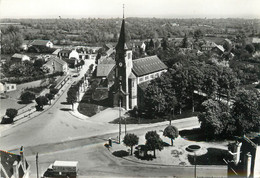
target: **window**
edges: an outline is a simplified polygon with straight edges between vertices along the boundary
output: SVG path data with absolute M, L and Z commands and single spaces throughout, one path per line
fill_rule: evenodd
M 145 80 L 148 80 L 149 78 L 149 76 L 145 76 Z
M 140 77 L 139 80 L 139 82 L 142 82 L 143 81 L 143 77 Z
M 154 78 L 154 75 L 152 74 L 151 73 L 150 78 Z
M 128 53 L 128 59 L 131 59 L 131 53 Z
M 14 86 L 12 84 L 11 88 L 14 89 Z
M 156 72 L 155 77 L 158 77 L 160 75 L 157 73 Z
M 132 82 L 132 86 L 134 89 L 135 85 L 135 82 L 133 80 Z
M 7 86 L 7 90 L 9 90 L 9 86 Z

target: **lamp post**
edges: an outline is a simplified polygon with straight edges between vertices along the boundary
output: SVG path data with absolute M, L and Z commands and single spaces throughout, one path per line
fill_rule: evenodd
M 36 158 L 36 166 L 37 174 L 37 178 L 39 178 L 38 169 L 38 153 L 37 151 Z
M 119 145 L 120 143 L 121 129 L 121 100 L 119 100 Z
M 196 178 L 197 177 L 196 168 L 196 151 L 198 151 L 201 147 L 198 145 L 191 145 L 187 147 L 187 151 L 195 153 L 194 154 L 194 166 L 195 164 L 194 171 L 194 177 Z

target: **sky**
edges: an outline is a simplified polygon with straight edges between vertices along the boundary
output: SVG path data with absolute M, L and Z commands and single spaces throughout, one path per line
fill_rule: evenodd
M 0 0 L 0 18 L 59 18 L 60 15 L 63 18 L 115 18 L 122 17 L 123 5 L 125 3 L 125 17 L 144 17 L 167 18 L 260 18 L 260 0 Z

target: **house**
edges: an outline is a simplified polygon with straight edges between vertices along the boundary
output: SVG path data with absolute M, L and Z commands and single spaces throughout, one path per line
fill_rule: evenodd
M 47 63 L 43 65 L 43 68 L 47 69 L 50 73 L 60 72 L 64 72 L 65 75 L 68 71 L 68 64 L 64 61 L 61 59 L 57 57 L 51 57 Z
M 221 45 L 217 45 L 211 49 L 211 52 L 216 54 L 220 56 L 224 53 L 225 50 L 223 46 Z
M 145 51 L 146 47 L 146 44 L 142 41 L 138 42 L 134 42 L 133 47 L 136 48 L 142 49 L 142 51 Z
M 238 139 L 229 152 L 230 156 L 232 156 L 232 159 L 228 159 L 225 161 L 228 166 L 228 177 L 236 178 L 237 177 L 242 177 L 259 178 L 260 176 L 260 133 L 255 133 L 257 134 L 246 135 L 248 136 L 245 135 L 241 138 Z
M 15 91 L 17 88 L 16 84 L 10 83 L 4 83 L 0 82 L 0 93 L 4 93 L 8 92 Z
M 0 169 L 0 173 L 1 177 L 8 178 L 28 178 L 30 177 L 29 172 L 30 174 L 30 166 L 26 160 L 23 151 L 23 147 L 21 147 L 20 152 L 20 154 L 16 154 L 9 152 L 1 150 L 0 151 L 1 158 Z
M 64 59 L 73 59 L 71 58 L 79 60 L 79 54 L 74 48 L 73 50 L 69 49 L 62 49 L 64 50 L 60 50 L 58 53 L 58 57 L 62 58 L 62 59 L 66 58 Z
M 206 43 L 201 46 L 201 51 L 210 51 L 215 47 L 217 46 L 216 43 L 208 41 L 206 41 Z
M 53 43 L 51 41 L 47 40 L 35 40 L 29 45 L 31 46 L 38 47 L 42 47 L 53 48 Z
M 20 63 L 26 61 L 30 61 L 30 57 L 26 55 L 22 54 L 15 53 L 11 58 L 11 61 L 16 63 Z
M 148 86 L 148 83 L 155 78 L 160 76 L 162 73 L 167 71 L 167 66 L 156 56 L 151 56 L 143 58 L 132 60 L 132 51 L 127 47 L 125 37 L 125 19 L 123 19 L 118 42 L 115 49 L 116 49 L 115 62 L 116 63 L 114 71 L 114 77 L 115 75 L 114 83 L 110 90 L 111 91 L 110 98 L 113 102 L 113 106 L 116 107 L 121 106 L 127 110 L 132 109 L 136 106 L 139 106 L 142 102 L 143 98 L 141 94 L 138 89 L 141 84 Z

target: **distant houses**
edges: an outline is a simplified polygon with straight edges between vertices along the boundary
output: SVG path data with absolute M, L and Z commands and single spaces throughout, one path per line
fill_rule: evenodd
M 53 46 L 53 43 L 51 41 L 47 40 L 34 40 L 33 42 L 28 45 L 28 51 L 30 52 L 34 52 L 38 53 L 42 52 L 44 53 L 49 52 L 54 50 L 52 50 Z
M 29 45 L 36 47 L 42 47 L 53 48 L 53 43 L 51 41 L 47 40 L 35 40 Z
M 15 53 L 11 58 L 11 62 L 18 63 L 20 63 L 26 61 L 30 61 L 30 57 L 26 55 L 22 54 Z

